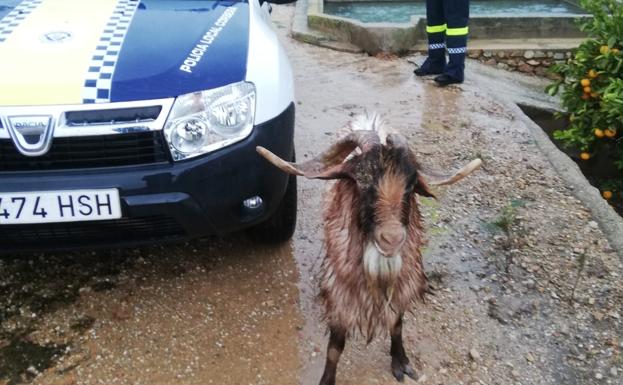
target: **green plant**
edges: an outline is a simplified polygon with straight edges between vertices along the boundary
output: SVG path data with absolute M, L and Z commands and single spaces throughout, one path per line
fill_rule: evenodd
M 570 303 L 573 303 L 576 290 L 583 271 L 586 264 L 586 253 L 582 253 L 576 257 L 577 272 L 575 280 L 570 296 Z
M 500 210 L 500 214 L 491 222 L 487 225 L 492 231 L 501 230 L 506 234 L 509 234 L 511 231 L 511 226 L 515 223 L 518 212 L 518 208 L 525 206 L 525 201 L 521 199 L 513 199 Z
M 517 209 L 512 203 L 503 207 L 500 214 L 492 223 L 494 225 L 504 231 L 504 233 L 509 234 L 512 225 L 515 221 L 517 214 Z
M 612 162 L 616 169 L 623 172 L 623 2 L 616 0 L 580 0 L 581 6 L 594 16 L 581 21 L 581 29 L 588 34 L 588 38 L 575 51 L 573 57 L 564 62 L 553 65 L 550 70 L 560 78 L 545 89 L 551 96 L 560 92 L 562 104 L 569 117 L 569 125 L 565 129 L 554 132 L 554 137 L 565 145 L 582 152 L 581 159 L 586 160 L 598 155 L 608 157 L 608 162 Z
M 506 274 L 510 273 L 510 267 L 513 262 L 513 257 L 512 250 L 513 244 L 517 241 L 517 237 L 513 233 L 513 227 L 517 225 L 518 219 L 518 208 L 525 205 L 525 201 L 517 199 L 519 200 L 512 200 L 502 208 L 499 215 L 491 222 L 487 225 L 491 230 L 496 231 L 501 230 L 505 236 L 505 240 L 503 246 L 506 251 L 505 265 L 504 267 Z M 521 233 L 520 229 L 516 230 Z

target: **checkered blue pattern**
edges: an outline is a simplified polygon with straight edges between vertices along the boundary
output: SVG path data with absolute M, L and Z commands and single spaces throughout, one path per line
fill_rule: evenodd
M 0 43 L 4 42 L 8 37 L 14 30 L 37 6 L 41 4 L 43 0 L 25 0 L 19 4 L 0 21 Z
M 457 48 L 448 48 L 447 50 L 449 54 L 463 54 L 467 52 L 467 48 L 465 47 L 461 47 Z
M 139 0 L 119 0 L 104 30 L 90 62 L 83 89 L 83 103 L 87 104 L 92 103 L 105 103 L 110 101 L 110 95 L 112 84 L 112 78 L 122 44 L 124 40 L 134 14 L 139 4 Z
M 433 43 L 429 44 L 428 48 L 432 50 L 437 49 L 444 49 L 446 47 L 445 43 Z

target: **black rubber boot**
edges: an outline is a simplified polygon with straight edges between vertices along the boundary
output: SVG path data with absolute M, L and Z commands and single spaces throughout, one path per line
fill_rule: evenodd
M 438 75 L 443 73 L 446 64 L 445 59 L 445 52 L 442 56 L 436 55 L 435 59 L 433 59 L 429 56 L 422 65 L 414 70 L 414 74 L 417 76 Z
M 439 86 L 446 86 L 452 84 L 462 83 L 462 80 L 454 78 L 451 76 L 446 74 L 442 74 L 440 75 L 435 77 L 434 80 Z

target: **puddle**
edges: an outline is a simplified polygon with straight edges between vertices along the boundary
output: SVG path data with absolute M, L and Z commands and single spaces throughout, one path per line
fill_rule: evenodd
M 38 316 L 54 312 L 70 305 L 79 298 L 79 288 L 90 285 L 94 292 L 113 290 L 116 284 L 114 278 L 120 270 L 132 264 L 134 259 L 118 251 L 109 251 L 87 255 L 78 253 L 64 253 L 42 255 L 36 254 L 1 258 L 0 264 L 0 332 L 5 331 L 5 321 L 22 313 L 32 313 Z
M 462 122 L 458 125 L 462 127 L 464 122 L 460 115 L 459 108 L 464 102 L 462 93 L 458 92 L 456 88 L 449 88 L 440 93 L 438 87 L 432 84 L 426 84 L 423 90 L 422 127 L 439 132 L 451 133 L 454 129 L 456 125 L 455 123 L 457 119 Z M 444 111 L 443 115 L 439 115 L 438 110 Z M 419 148 L 420 152 L 423 149 Z
M 602 151 L 587 161 L 581 160 L 579 155 L 580 151 L 576 149 L 567 148 L 560 142 L 553 138 L 553 132 L 557 130 L 564 129 L 568 124 L 567 119 L 556 119 L 553 112 L 549 110 L 519 104 L 519 106 L 526 115 L 542 128 L 556 146 L 578 164 L 580 169 L 590 183 L 594 186 L 603 191 L 602 186 L 609 180 L 614 180 L 621 177 L 621 172 L 614 167 L 610 153 L 606 151 Z M 610 202 L 619 215 L 623 216 L 623 198 L 620 193 L 614 195 Z
M 7 385 L 18 384 L 31 381 L 38 373 L 42 372 L 53 365 L 54 361 L 60 356 L 65 349 L 64 345 L 40 345 L 26 341 L 17 339 L 12 341 L 7 345 L 0 348 L 0 382 L 5 381 Z
M 94 324 L 96 320 L 93 317 L 85 316 L 79 319 L 73 323 L 70 327 L 71 329 L 80 333 L 83 333 L 89 330 Z

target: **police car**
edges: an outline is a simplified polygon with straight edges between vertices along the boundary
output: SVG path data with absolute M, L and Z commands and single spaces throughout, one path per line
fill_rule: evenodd
M 62 248 L 147 242 L 229 233 L 245 229 L 257 240 L 280 242 L 291 238 L 296 222 L 296 181 L 261 159 L 254 148 L 260 144 L 283 158 L 293 159 L 294 104 L 292 71 L 287 57 L 268 21 L 270 4 L 251 0 L 231 1 L 203 0 L 0 0 L 0 241 L 3 251 Z

